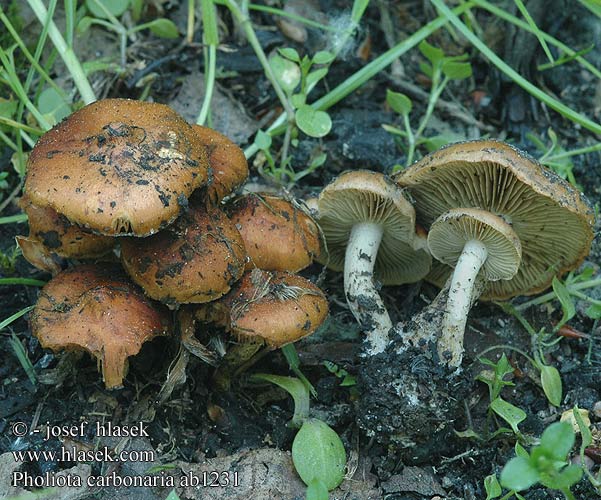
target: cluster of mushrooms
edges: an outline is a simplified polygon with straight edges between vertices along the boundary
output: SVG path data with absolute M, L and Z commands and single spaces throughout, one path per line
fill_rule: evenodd
M 453 144 L 425 157 L 391 179 L 382 174 L 366 171 L 345 172 L 325 188 L 317 198 L 308 201 L 325 236 L 328 252 L 321 260 L 334 270 L 343 271 L 345 292 L 350 309 L 367 334 L 367 355 L 382 353 L 390 343 L 391 320 L 378 292 L 379 285 L 397 285 L 426 279 L 441 288 L 446 305 L 440 322 L 433 321 L 430 314 L 417 331 L 404 331 L 402 325 L 394 331 L 405 336 L 407 347 L 435 342 L 440 363 L 452 369 L 459 367 L 462 361 L 464 331 L 469 310 L 476 299 L 505 300 L 515 296 L 538 293 L 549 286 L 553 278 L 577 267 L 589 253 L 593 237 L 594 213 L 588 201 L 572 186 L 522 152 L 502 142 L 487 140 Z
M 97 358 L 107 388 L 121 387 L 127 371 L 127 357 L 138 353 L 143 343 L 157 335 L 171 335 L 179 323 L 181 337 L 193 336 L 196 321 L 215 323 L 237 338 L 240 344 L 250 344 L 243 354 L 247 356 L 264 345 L 275 349 L 314 332 L 328 316 L 328 303 L 321 289 L 295 273 L 309 265 L 320 250 L 319 230 L 313 220 L 296 204 L 274 196 L 251 194 L 223 201 L 245 182 L 249 172 L 243 152 L 227 138 L 211 129 L 189 124 L 166 105 L 122 99 L 106 99 L 81 108 L 40 138 L 30 155 L 21 206 L 29 218 L 30 236 L 16 238 L 25 258 L 35 266 L 54 275 L 41 292 L 30 319 L 31 329 L 43 347 L 55 350 L 85 349 Z M 63 270 L 64 259 L 76 260 L 78 264 Z M 240 363 L 240 359 L 225 361 L 225 365 Z M 86 259 L 94 259 L 94 263 L 79 263 Z
M 514 296 L 536 293 L 548 287 L 554 277 L 578 266 L 589 252 L 593 236 L 594 213 L 585 198 L 571 186 L 520 151 L 504 143 L 490 140 L 454 144 L 427 156 L 393 178 L 375 172 L 360 170 L 343 173 L 303 206 L 266 194 L 232 195 L 245 181 L 249 171 L 242 151 L 227 138 L 210 129 L 189 124 L 165 105 L 110 98 L 84 107 L 42 136 L 31 153 L 21 206 L 30 218 L 30 235 L 17 239 L 25 257 L 34 265 L 55 275 L 42 291 L 31 318 L 32 330 L 44 347 L 55 349 L 84 348 L 99 359 L 106 387 L 121 387 L 127 368 L 127 357 L 138 352 L 144 341 L 174 330 L 168 309 L 177 310 L 176 322 L 185 345 L 192 346 L 197 322 L 217 324 L 241 342 L 225 356 L 220 384 L 227 388 L 230 370 L 263 346 L 279 347 L 313 333 L 328 315 L 328 300 L 318 287 L 296 274 L 315 259 L 334 270 L 343 271 L 346 302 L 366 334 L 366 355 L 374 355 L 385 351 L 393 325 L 378 291 L 380 285 L 398 285 L 426 279 L 441 287 L 446 301 L 440 332 L 413 332 L 407 343 L 434 340 L 441 363 L 451 368 L 460 367 L 463 351 L 463 335 L 469 310 L 476 298 L 504 300 Z M 62 270 L 62 258 L 96 260 Z

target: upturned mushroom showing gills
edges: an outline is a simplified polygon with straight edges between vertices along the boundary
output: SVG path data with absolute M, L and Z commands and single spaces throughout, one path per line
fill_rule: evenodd
M 423 278 L 430 270 L 431 258 L 427 251 L 424 235 L 416 235 L 415 212 L 402 190 L 381 173 L 358 170 L 344 173 L 323 189 L 317 201 L 318 221 L 327 244 L 327 254 L 322 254 L 318 260 L 337 272 L 344 269 L 344 284 L 346 299 L 351 311 L 367 335 L 368 346 L 365 353 L 371 355 L 383 352 L 388 343 L 388 333 L 393 324 L 377 290 L 376 279 L 385 285 L 397 285 L 416 282 Z
M 40 138 L 29 157 L 24 190 L 34 205 L 41 208 L 49 207 L 65 217 L 71 222 L 101 234 L 116 236 L 126 235 L 147 236 L 173 222 L 193 191 L 207 182 L 209 174 L 207 148 L 184 119 L 165 105 L 124 99 L 107 99 L 92 103 L 75 112 Z
M 246 262 L 246 254 L 242 238 L 234 224 L 217 208 L 190 207 L 188 211 L 177 219 L 175 223 L 155 235 L 145 238 L 125 238 L 121 246 L 121 254 L 123 266 L 132 279 L 141 286 L 149 297 L 160 301 L 171 307 L 186 303 L 202 303 L 218 299 L 229 291 L 234 283 L 242 276 Z
M 279 197 L 260 193 L 252 193 L 233 199 L 224 207 L 232 221 L 236 224 L 243 238 L 249 258 L 247 269 L 258 268 L 263 270 L 297 272 L 309 266 L 321 251 L 321 240 L 318 225 L 300 206 Z
M 553 278 L 577 267 L 589 253 L 593 235 L 594 214 L 586 198 L 573 187 L 524 153 L 509 145 L 498 141 L 487 140 L 453 144 L 425 157 L 396 177 L 397 184 L 408 189 L 414 201 L 418 222 L 431 230 L 427 241 L 433 253 L 443 263 L 435 263 L 429 278 L 442 287 L 450 274 L 449 296 L 443 321 L 442 336 L 438 343 L 439 354 L 452 368 L 461 364 L 465 319 L 471 303 L 480 295 L 483 299 L 504 300 L 515 296 L 538 293 L 549 286 Z M 508 250 L 501 259 L 507 259 L 505 274 L 491 273 L 492 261 L 500 258 L 490 246 L 484 250 L 481 237 L 485 236 Z M 484 282 L 487 276 L 494 276 L 497 280 Z
M 146 298 L 140 289 L 129 280 L 118 266 L 101 266 L 86 264 L 63 271 L 45 285 L 32 313 L 30 322 L 32 333 L 39 339 L 41 346 L 55 351 L 77 349 L 84 349 L 97 358 L 107 388 L 121 387 L 128 368 L 128 357 L 138 353 L 143 343 L 158 335 L 166 335 L 170 330 L 169 317 L 163 309 Z

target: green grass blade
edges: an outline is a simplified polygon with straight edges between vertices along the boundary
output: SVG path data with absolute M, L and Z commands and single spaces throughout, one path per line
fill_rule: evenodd
M 554 63 L 554 59 L 544 38 L 541 31 L 538 27 L 528 11 L 522 0 L 513 0 L 530 27 L 533 33 L 537 38 L 550 63 L 552 64 Z
M 26 214 L 16 214 L 16 215 L 4 217 L 0 217 L 0 225 L 5 224 L 16 223 L 20 223 L 27 222 L 28 219 Z
M 532 33 L 530 26 L 526 23 L 504 10 L 485 0 L 473 0 L 473 3 L 479 8 L 485 9 L 496 16 L 525 30 Z M 601 79 L 601 71 L 582 56 L 577 56 L 577 52 L 572 49 L 555 38 L 543 32 L 541 32 L 544 39 L 549 43 L 555 46 L 561 50 L 566 54 L 570 56 L 574 56 L 579 63 L 599 79 Z
M 32 363 L 27 354 L 27 353 L 22 344 L 13 332 L 9 341 L 16 356 L 27 375 L 33 386 L 37 382 L 34 368 Z
M 36 306 L 32 305 L 22 309 L 4 320 L 0 322 L 0 330 L 1 330 L 32 310 L 32 309 Z
M 578 124 L 596 134 L 601 134 L 601 124 L 596 123 L 550 96 L 531 83 L 523 77 L 500 58 L 466 27 L 464 23 L 444 4 L 443 0 L 430 0 L 451 23 L 488 59 L 503 73 L 513 80 L 517 84 L 533 96 L 563 116 Z
M 45 281 L 28 278 L 0 278 L 0 285 L 16 285 L 39 286 L 43 286 L 47 283 Z
M 285 17 L 314 28 L 324 31 L 337 32 L 337 28 L 317 22 L 299 15 L 276 8 L 257 4 L 249 4 L 249 10 L 258 11 L 267 13 L 282 17 Z

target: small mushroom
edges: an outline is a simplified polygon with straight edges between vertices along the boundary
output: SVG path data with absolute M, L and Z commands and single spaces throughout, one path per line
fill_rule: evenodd
M 520 239 L 510 226 L 502 218 L 483 210 L 462 208 L 449 210 L 433 222 L 428 235 L 428 243 L 432 256 L 455 269 L 452 278 L 442 325 L 442 335 L 438 343 L 439 354 L 445 354 L 451 364 L 456 364 L 463 354 L 463 334 L 471 304 L 488 282 L 512 279 L 518 271 L 521 261 L 521 246 Z
M 241 148 L 224 135 L 210 128 L 197 125 L 192 125 L 194 132 L 202 143 L 206 145 L 209 157 L 209 163 L 212 175 L 206 189 L 206 196 L 209 203 L 216 205 L 242 185 L 248 177 L 249 172 L 246 158 Z
M 503 231 L 514 243 L 514 254 L 518 252 L 517 236 L 521 250 L 521 263 L 512 278 L 487 282 L 480 296 L 485 299 L 505 300 L 514 296 L 538 293 L 549 286 L 553 278 L 577 267 L 588 254 L 593 237 L 594 215 L 589 203 L 583 195 L 558 176 L 518 149 L 498 141 L 486 140 L 453 144 L 425 157 L 396 177 L 397 184 L 408 189 L 414 201 L 418 222 L 432 231 L 438 232 L 443 226 L 435 228 L 438 222 L 447 226 L 469 220 L 449 215 L 453 209 L 475 209 L 486 212 L 505 223 Z M 463 328 L 460 319 L 452 320 L 451 315 L 462 318 L 466 300 L 473 301 L 479 295 L 472 293 L 470 299 L 462 298 L 457 312 L 454 304 L 447 305 L 442 336 L 438 344 L 439 355 L 452 367 L 460 366 L 463 349 Z M 451 260 L 443 257 L 443 263 L 437 263 L 427 278 L 442 286 L 452 273 L 452 268 L 447 265 Z M 446 291 L 455 296 L 454 291 L 464 287 L 464 271 L 456 271 Z M 428 240 L 434 252 L 439 252 L 439 244 L 432 235 Z
M 145 238 L 125 238 L 121 246 L 121 254 L 123 266 L 134 281 L 143 288 L 147 295 L 172 307 L 186 303 L 202 303 L 218 299 L 229 291 L 232 286 L 243 274 L 246 261 L 246 254 L 242 238 L 235 226 L 220 210 L 211 207 L 207 210 L 197 207 L 190 207 L 189 211 L 178 218 L 175 223 L 155 235 Z
M 380 173 L 359 170 L 344 173 L 323 189 L 317 201 L 318 221 L 326 241 L 328 253 L 321 256 L 319 260 L 335 271 L 344 270 L 344 285 L 347 302 L 353 314 L 367 334 L 368 347 L 366 353 L 372 355 L 382 352 L 388 344 L 388 332 L 393 325 L 377 289 L 376 280 L 386 285 L 397 285 L 419 281 L 429 272 L 432 257 L 427 253 L 424 234 L 416 235 L 415 212 L 402 190 Z
M 19 205 L 28 216 L 29 224 L 29 237 L 16 236 L 17 243 L 21 249 L 24 257 L 33 265 L 38 268 L 55 274 L 61 270 L 59 257 L 79 259 L 89 259 L 99 257 L 111 251 L 114 246 L 114 238 L 93 233 L 69 222 L 65 217 L 48 207 L 43 208 L 33 205 L 26 194 L 19 200 Z
M 300 276 L 291 273 L 254 269 L 246 273 L 228 295 L 217 301 L 197 306 L 195 310 L 196 319 L 222 327 L 237 339 L 238 344 L 229 349 L 222 363 L 215 375 L 215 380 L 221 388 L 228 388 L 232 373 L 264 346 L 275 349 L 294 342 L 313 333 L 325 320 L 328 314 L 328 302 L 323 292 L 311 282 Z
M 103 234 L 115 236 L 127 235 L 146 236 L 173 222 L 193 191 L 208 181 L 208 161 L 207 148 L 184 119 L 165 105 L 124 99 L 107 99 L 92 103 L 75 112 L 41 137 L 30 154 L 24 189 L 33 204 L 41 208 L 49 207 L 67 218 L 70 222 Z
M 158 306 L 154 304 L 127 278 L 119 267 L 112 265 L 104 267 L 88 264 L 62 271 L 45 285 L 41 292 L 30 319 L 32 333 L 38 338 L 42 347 L 56 351 L 76 349 L 84 349 L 97 358 L 107 388 L 121 387 L 128 368 L 127 358 L 138 353 L 143 343 L 158 335 L 167 334 L 170 330 L 168 315 Z
M 228 203 L 225 208 L 231 220 L 236 224 L 243 238 L 250 261 L 246 269 L 258 268 L 263 270 L 297 272 L 309 266 L 321 250 L 320 232 L 316 223 L 300 206 L 278 197 L 259 193 L 251 193 L 237 198 Z

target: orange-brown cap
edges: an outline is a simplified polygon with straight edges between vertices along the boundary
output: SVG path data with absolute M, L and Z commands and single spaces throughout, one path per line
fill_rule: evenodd
M 202 303 L 218 299 L 229 291 L 232 286 L 243 274 L 246 261 L 246 254 L 242 238 L 235 226 L 219 209 L 211 207 L 207 210 L 203 208 L 191 207 L 189 211 L 178 218 L 175 223 L 149 238 L 127 238 L 123 240 L 121 248 L 122 263 L 133 280 L 142 287 L 149 296 L 170 306 L 185 303 Z
M 199 139 L 203 143 L 207 146 L 209 158 L 209 162 L 212 172 L 212 176 L 207 186 L 207 191 L 206 195 L 209 202 L 213 204 L 217 204 L 225 197 L 229 195 L 244 183 L 248 177 L 249 173 L 247 161 L 243 152 L 240 147 L 224 135 L 210 128 L 197 125 L 192 126 Z
M 50 207 L 66 217 L 72 222 L 106 235 L 129 235 L 144 236 L 154 233 L 174 220 L 192 192 L 208 181 L 208 158 L 206 147 L 183 118 L 165 105 L 124 99 L 107 99 L 92 103 L 75 112 L 40 138 L 29 157 L 25 189 L 33 204 L 39 207 Z
M 260 339 L 273 349 L 296 341 L 313 333 L 325 320 L 328 314 L 328 302 L 323 292 L 314 284 L 302 277 L 292 273 L 254 269 L 245 274 L 231 292 L 219 301 L 202 305 L 197 311 L 198 319 L 218 324 L 243 341 L 255 341 Z
M 28 216 L 30 237 L 17 237 L 17 241 L 23 252 L 24 257 L 33 265 L 41 269 L 51 272 L 56 272 L 54 266 L 48 267 L 44 262 L 49 261 L 54 263 L 55 259 L 52 254 L 63 257 L 79 259 L 96 258 L 111 251 L 114 245 L 115 239 L 111 237 L 95 234 L 75 224 L 71 224 L 68 220 L 49 207 L 40 208 L 32 204 L 28 196 L 24 195 L 19 201 L 19 205 Z
M 169 317 L 160 305 L 154 304 L 129 280 L 118 266 L 99 266 L 88 264 L 68 269 L 60 273 L 45 285 L 41 292 L 30 319 L 32 332 L 39 340 L 42 347 L 57 351 L 67 349 L 84 349 L 97 358 L 107 388 L 121 387 L 127 371 L 127 358 L 138 353 L 143 343 L 157 335 L 162 335 L 170 332 Z
M 588 254 L 593 237 L 594 214 L 586 198 L 568 183 L 523 152 L 503 142 L 491 140 L 481 140 L 453 144 L 428 155 L 397 176 L 395 180 L 409 191 L 414 201 L 418 222 L 429 228 L 435 219 L 452 208 L 475 208 L 488 211 L 506 221 L 519 237 L 522 250 L 522 262 L 515 278 L 491 283 L 481 298 L 502 300 L 518 295 L 538 293 L 548 287 L 554 277 L 578 266 Z M 441 287 L 452 270 L 448 266 L 443 271 L 437 263 L 428 277 Z
M 310 216 L 297 205 L 279 197 L 257 193 L 252 193 L 235 199 L 226 205 L 226 210 L 230 218 L 237 226 L 244 240 L 250 262 L 246 269 L 256 268 L 267 270 L 297 272 L 307 267 L 320 252 L 321 244 L 319 228 Z

